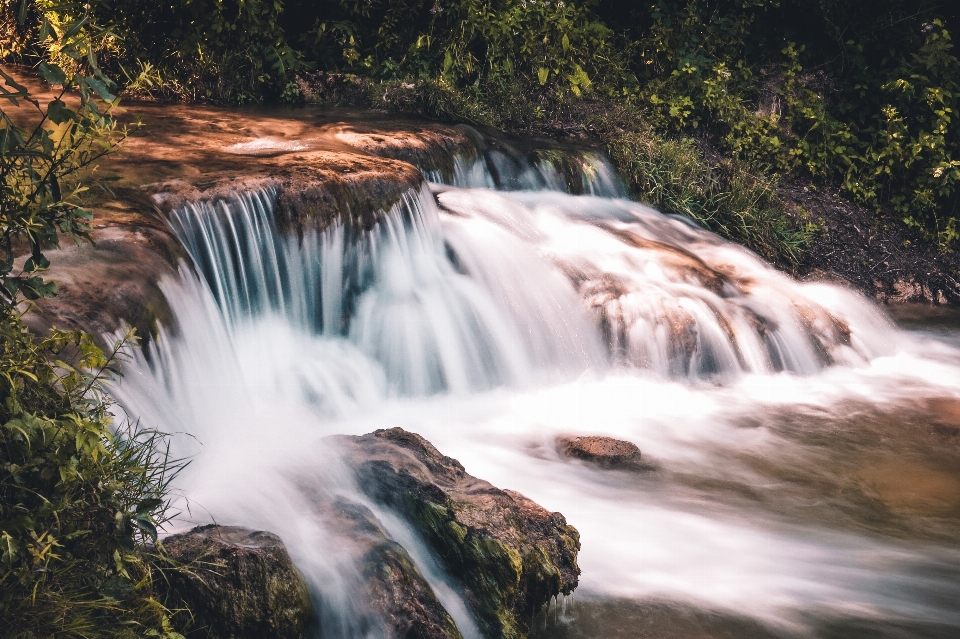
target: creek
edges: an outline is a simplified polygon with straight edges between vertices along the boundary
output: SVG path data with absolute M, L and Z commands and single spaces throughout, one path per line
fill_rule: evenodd
M 876 305 L 837 285 L 794 281 L 747 251 L 683 220 L 630 201 L 603 158 L 586 154 L 577 196 L 551 165 L 523 165 L 507 156 L 457 160 L 453 177 L 426 172 L 430 183 L 410 192 L 368 232 L 340 225 L 295 237 L 280 233 L 273 215 L 277 192 L 267 189 L 174 210 L 169 223 L 191 257 L 178 276 L 160 282 L 176 320 L 142 351 L 134 352 L 114 393 L 126 412 L 144 426 L 172 433 L 173 453 L 193 460 L 177 479 L 181 528 L 211 522 L 259 527 L 279 534 L 321 601 L 323 637 L 381 637 L 351 587 L 351 567 L 325 540 L 323 517 L 310 507 L 305 484 L 357 493 L 321 441 L 325 435 L 398 427 L 421 434 L 473 474 L 561 513 L 581 532 L 581 587 L 534 622 L 543 637 L 746 637 L 956 637 L 960 629 L 960 348 L 952 329 L 901 328 Z M 597 468 L 559 456 L 553 441 L 562 434 L 611 436 L 638 444 L 645 468 L 631 472 Z M 480 637 L 469 613 L 413 532 L 379 508 L 377 513 L 406 545 L 466 637 Z

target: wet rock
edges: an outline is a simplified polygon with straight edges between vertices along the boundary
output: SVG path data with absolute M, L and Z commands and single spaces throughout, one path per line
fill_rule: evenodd
M 440 125 L 435 123 L 409 124 L 402 130 L 385 131 L 382 126 L 362 123 L 342 123 L 327 128 L 326 132 L 356 150 L 386 158 L 391 158 L 407 162 L 425 171 L 440 173 L 448 181 L 454 177 L 456 155 L 474 159 L 478 154 L 477 145 L 463 128 Z
M 559 512 L 553 514 L 517 492 L 501 490 L 468 474 L 457 460 L 445 456 L 419 435 L 396 428 L 359 436 L 337 436 L 330 439 L 340 445 L 345 461 L 353 468 L 360 486 L 371 498 L 394 509 L 418 531 L 449 573 L 461 581 L 464 599 L 473 610 L 485 635 L 510 639 L 528 636 L 528 621 L 556 595 L 571 593 L 577 586 L 579 571 L 576 560 L 580 546 L 578 533 Z
M 161 277 L 176 275 L 175 258 L 185 255 L 168 232 L 147 226 L 114 226 L 93 232 L 95 244 L 69 245 L 65 243 L 62 248 L 44 252 L 53 265 L 45 276 L 57 283 L 58 293 L 55 297 L 37 300 L 25 318 L 29 327 L 37 333 L 44 333 L 51 327 L 67 330 L 76 329 L 85 331 L 98 337 L 123 330 L 127 326 L 135 327 L 142 340 L 155 336 L 159 323 L 171 327 L 172 315 L 167 301 L 159 286 Z
M 603 436 L 561 436 L 556 439 L 557 450 L 562 455 L 598 464 L 602 466 L 622 468 L 637 467 L 641 464 L 641 451 L 636 445 L 630 442 Z
M 214 202 L 231 200 L 239 193 L 271 188 L 277 192 L 275 216 L 279 229 L 285 233 L 302 234 L 306 229 L 322 230 L 337 222 L 362 230 L 370 230 L 379 219 L 380 214 L 400 202 L 403 196 L 421 185 L 423 178 L 416 166 L 397 160 L 341 151 L 305 151 L 273 158 L 259 159 L 237 178 L 237 172 L 204 174 L 201 179 L 176 179 L 148 185 L 144 188 L 163 217 L 189 203 L 200 201 Z
M 294 566 L 282 541 L 272 533 L 231 526 L 208 525 L 196 528 L 186 533 L 170 536 L 162 542 L 170 557 L 186 565 L 184 570 L 168 571 L 168 596 L 175 602 L 183 602 L 194 616 L 194 629 L 220 639 L 296 639 L 306 636 L 314 615 L 306 583 Z
M 379 617 L 373 623 L 384 625 L 371 634 L 396 639 L 462 639 L 460 631 L 414 563 L 406 550 L 389 537 L 372 511 L 367 507 L 339 498 L 327 500 L 322 499 L 314 504 L 322 516 L 330 545 L 337 548 L 342 560 L 359 568 L 361 600 Z M 361 619 L 369 610 L 359 609 L 351 613 L 354 619 Z

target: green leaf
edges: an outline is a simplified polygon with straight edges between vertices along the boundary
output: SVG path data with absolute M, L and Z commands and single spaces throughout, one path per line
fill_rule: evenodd
M 78 33 L 88 21 L 88 17 L 86 16 L 70 26 L 60 41 L 66 42 Z
M 49 260 L 41 254 L 38 260 L 36 260 L 32 257 L 27 259 L 24 265 L 24 270 L 28 272 L 34 272 L 38 270 L 49 268 L 50 264 Z
M 62 69 L 57 64 L 49 65 L 43 61 L 38 67 L 38 72 L 50 85 L 64 85 L 67 80 L 66 76 Z
M 96 78 L 87 77 L 80 81 L 87 85 L 101 97 L 105 101 L 111 102 L 116 98 L 109 90 L 104 82 Z
M 80 53 L 76 47 L 72 45 L 68 45 L 61 49 L 61 53 L 62 53 L 79 62 L 83 59 L 83 55 Z
M 76 114 L 73 110 L 69 109 L 63 101 L 58 99 L 51 102 L 48 107 L 48 117 L 54 124 L 60 124 L 74 119 Z
M 25 280 L 20 280 L 20 289 L 26 298 L 30 300 L 53 297 L 57 295 L 57 288 L 54 282 L 46 282 L 39 275 Z
M 0 68 L 0 75 L 4 80 L 6 85 L 16 90 L 14 91 L 10 91 L 4 87 L 0 87 L 0 98 L 9 99 L 15 106 L 19 106 L 18 98 L 29 99 L 27 89 L 18 83 L 9 75 Z
M 11 277 L 4 277 L 2 283 L 4 288 L 7 292 L 8 296 L 11 298 L 15 297 L 18 293 L 21 287 L 21 281 L 19 278 Z
M 549 76 L 549 69 L 541 66 L 538 70 L 538 78 L 541 85 L 545 84 Z
M 130 518 L 130 522 L 137 528 L 145 533 L 155 542 L 157 541 L 158 535 L 157 529 L 150 516 L 145 513 L 140 513 Z

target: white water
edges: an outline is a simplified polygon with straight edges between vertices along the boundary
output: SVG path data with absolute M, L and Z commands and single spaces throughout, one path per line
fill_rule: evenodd
M 228 203 L 184 209 L 171 219 L 203 278 L 185 268 L 179 280 L 161 283 L 179 325 L 132 361 L 115 393 L 125 408 L 146 426 L 175 433 L 174 452 L 194 458 L 177 485 L 190 502 L 179 527 L 215 521 L 266 528 L 281 535 L 314 588 L 325 598 L 326 636 L 380 636 L 355 597 L 350 565 L 325 544 L 324 524 L 298 486 L 323 479 L 328 490 L 351 493 L 350 483 L 330 464 L 321 437 L 398 426 L 420 433 L 473 474 L 562 512 L 581 533 L 581 593 L 642 599 L 662 598 L 754 617 L 783 632 L 813 633 L 810 619 L 838 617 L 934 622 L 960 627 L 960 552 L 950 544 L 903 539 L 863 524 L 859 505 L 822 492 L 870 458 L 872 439 L 858 439 L 854 418 L 864 405 L 896 413 L 926 397 L 960 397 L 960 351 L 902 333 L 865 300 L 833 286 L 793 282 L 741 248 L 632 202 L 552 193 L 440 188 L 406 197 L 371 234 L 357 237 L 341 226 L 295 241 L 274 231 L 269 191 Z M 609 435 L 635 442 L 656 469 L 640 475 L 597 470 L 559 458 L 551 440 L 564 433 Z M 440 593 L 447 578 L 410 549 Z M 801 435 L 782 425 L 792 420 L 802 422 Z
M 545 191 L 566 192 L 612 198 L 627 198 L 626 189 L 610 162 L 596 152 L 567 150 L 561 153 L 551 149 L 539 149 L 525 154 L 503 141 L 488 138 L 466 125 L 457 125 L 471 142 L 454 157 L 452 174 L 445 174 L 441 170 L 419 167 L 430 183 L 447 184 L 463 188 L 485 188 L 512 191 Z

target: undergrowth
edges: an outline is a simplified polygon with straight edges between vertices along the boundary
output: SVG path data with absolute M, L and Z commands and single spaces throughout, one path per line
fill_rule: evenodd
M 934 0 L 658 0 L 645 3 L 621 0 L 202 0 L 97 2 L 84 4 L 93 20 L 80 30 L 89 35 L 104 66 L 115 77 L 135 79 L 128 94 L 229 103 L 308 100 L 323 92 L 323 103 L 349 102 L 518 131 L 573 128 L 585 104 L 601 118 L 615 119 L 624 107 L 633 115 L 618 134 L 593 136 L 609 147 L 637 195 L 696 218 L 717 231 L 788 263 L 811 237 L 807 220 L 792 219 L 771 193 L 779 177 L 815 181 L 912 228 L 929 243 L 951 252 L 960 236 L 960 62 L 953 53 L 952 32 L 958 19 L 957 7 Z M 9 62 L 30 58 L 29 38 L 44 24 L 68 24 L 80 5 L 49 0 L 2 0 L 0 55 Z
M 779 178 L 813 182 L 875 210 L 883 219 L 907 226 L 928 244 L 950 253 L 960 238 L 960 67 L 951 42 L 960 14 L 954 3 L 924 0 L 565 0 L 173 0 L 167 2 L 95 0 L 83 5 L 92 18 L 83 28 L 111 76 L 134 79 L 129 95 L 229 103 L 309 100 L 322 92 L 326 103 L 348 102 L 517 131 L 561 131 L 576 126 L 585 104 L 600 119 L 617 119 L 624 108 L 632 114 L 616 134 L 609 126 L 595 126 L 595 139 L 608 146 L 638 196 L 689 215 L 767 255 L 791 263 L 811 236 L 808 220 L 791 218 L 772 193 Z M 81 5 L 50 0 L 0 0 L 0 53 L 5 61 L 24 61 L 32 55 L 29 43 L 42 24 L 69 24 Z M 653 160 L 651 152 L 670 156 Z
M 4 14 L 5 24 L 27 40 L 0 38 L 0 44 L 15 44 L 34 56 L 38 74 L 61 91 L 44 103 L 0 67 L 0 339 L 0 634 L 6 639 L 36 639 L 50 637 L 181 637 L 171 626 L 169 613 L 154 594 L 153 580 L 166 561 L 156 554 L 158 529 L 168 518 L 167 487 L 179 464 L 168 458 L 162 434 L 137 429 L 136 424 L 114 423 L 107 385 L 119 372 L 120 349 L 136 340 L 131 331 L 106 354 L 85 333 L 53 330 L 41 336 L 29 332 L 22 318 L 31 300 L 57 295 L 56 283 L 46 279 L 48 249 L 57 248 L 63 236 L 79 243 L 89 239 L 91 214 L 80 206 L 80 196 L 98 159 L 122 145 L 127 133 L 116 126 L 112 113 L 117 104 L 113 83 L 99 67 L 96 54 L 101 39 L 110 36 L 81 5 L 48 1 L 39 5 L 18 1 L 19 15 Z M 34 33 L 25 27 L 31 8 L 49 12 Z
M 6 638 L 44 637 L 163 636 L 172 639 L 179 636 L 170 629 L 168 612 L 153 594 L 154 559 L 147 545 L 157 540 L 157 527 L 167 519 L 167 487 L 174 470 L 166 454 L 161 434 L 138 430 L 133 424 L 114 426 L 105 384 L 117 372 L 118 354 L 133 334 L 117 342 L 107 355 L 82 333 L 56 331 L 41 340 L 28 332 L 15 310 L 5 307 L 0 318 L 0 432 L 0 625 Z

